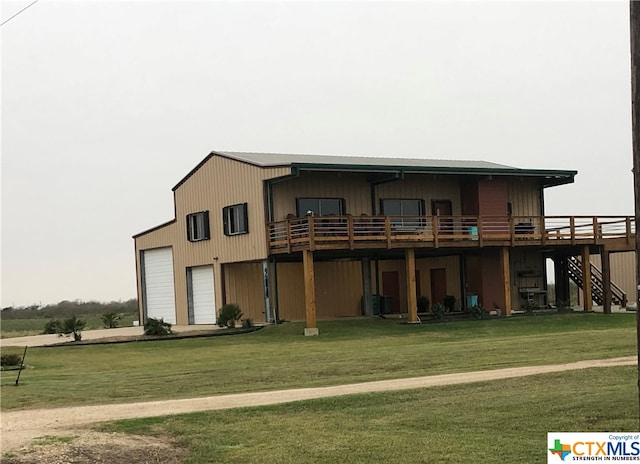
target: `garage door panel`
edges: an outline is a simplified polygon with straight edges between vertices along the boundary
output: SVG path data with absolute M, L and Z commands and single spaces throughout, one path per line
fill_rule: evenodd
M 166 322 L 176 324 L 173 261 L 172 249 L 169 247 L 143 251 L 143 272 L 145 296 L 144 306 L 146 319 L 151 318 L 162 319 Z
M 192 319 L 194 324 L 216 324 L 214 279 L 213 266 L 200 266 L 191 268 L 191 289 Z

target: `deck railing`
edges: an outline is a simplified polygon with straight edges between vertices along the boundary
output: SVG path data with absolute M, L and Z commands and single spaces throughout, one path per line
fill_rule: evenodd
M 383 247 L 390 248 L 404 245 L 408 242 L 415 242 L 415 246 L 480 246 L 507 241 L 514 245 L 575 243 L 598 243 L 606 239 L 623 239 L 633 243 L 635 231 L 635 218 L 624 216 L 366 216 L 347 216 L 312 216 L 288 219 L 267 224 L 267 241 L 272 252 L 289 252 L 296 249 L 308 248 L 350 248 Z

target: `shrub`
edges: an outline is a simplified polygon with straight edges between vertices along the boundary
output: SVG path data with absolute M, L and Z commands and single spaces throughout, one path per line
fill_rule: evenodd
M 75 341 L 80 341 L 82 337 L 81 332 L 86 326 L 86 321 L 78 318 L 73 314 L 70 318 L 66 319 L 62 322 L 61 333 L 67 335 L 73 335 Z
M 219 311 L 217 322 L 218 326 L 223 327 L 235 328 L 237 322 L 242 318 L 242 313 L 239 306 L 236 304 L 225 304 Z
M 445 305 L 441 303 L 434 303 L 432 307 L 432 313 L 435 317 L 437 319 L 442 319 L 447 312 L 447 309 Z
M 418 312 L 419 312 L 423 313 L 428 311 L 430 303 L 429 299 L 425 296 L 420 296 L 417 300 L 417 306 Z
M 54 319 L 47 322 L 44 327 L 43 333 L 46 334 L 54 334 L 61 333 L 62 329 L 62 325 L 60 321 L 56 319 Z
M 0 355 L 0 366 L 17 366 L 21 365 L 22 359 L 20 355 L 16 354 L 4 354 Z
M 254 324 L 251 318 L 247 318 L 242 320 L 242 328 L 245 329 L 250 329 L 254 328 Z
M 144 325 L 144 335 L 165 336 L 171 334 L 172 332 L 170 323 L 164 322 L 163 318 L 158 319 L 152 318 L 148 318 Z
M 468 310 L 471 316 L 478 319 L 483 319 L 486 315 L 485 307 L 482 305 L 475 305 L 473 306 L 468 308 Z
M 117 314 L 113 312 L 107 312 L 102 315 L 101 318 L 103 322 L 104 327 L 107 328 L 114 328 L 118 327 L 118 324 L 121 317 Z

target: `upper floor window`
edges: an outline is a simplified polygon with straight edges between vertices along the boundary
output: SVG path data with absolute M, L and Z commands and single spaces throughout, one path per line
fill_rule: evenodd
M 297 198 L 297 215 L 300 217 L 310 214 L 318 216 L 335 215 L 344 215 L 344 200 L 339 198 Z
M 187 215 L 187 234 L 188 240 L 194 242 L 194 241 L 207 240 L 210 238 L 209 218 L 209 211 L 204 211 Z
M 400 216 L 407 216 L 411 217 L 416 216 L 422 216 L 424 213 L 424 201 L 420 199 L 381 199 L 381 206 L 382 214 L 389 216 L 394 216 L 391 222 L 392 227 L 397 230 L 405 229 L 410 230 L 414 230 L 425 226 L 424 220 L 420 219 L 411 219 L 397 218 Z
M 247 203 L 243 203 L 224 207 L 223 210 L 223 220 L 224 234 L 228 236 L 243 234 L 249 233 L 248 224 Z
M 424 201 L 420 199 L 382 199 L 381 204 L 382 214 L 390 216 L 420 216 L 424 214 Z

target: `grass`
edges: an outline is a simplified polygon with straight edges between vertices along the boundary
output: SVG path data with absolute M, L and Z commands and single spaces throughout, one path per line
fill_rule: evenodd
M 630 314 L 558 314 L 505 319 L 419 325 L 402 325 L 395 321 L 375 319 L 320 322 L 320 337 L 302 337 L 303 324 L 292 323 L 269 327 L 251 334 L 235 336 L 91 346 L 70 346 L 51 348 L 29 348 L 25 362 L 29 367 L 21 373 L 20 387 L 14 387 L 15 372 L 2 372 L 1 409 L 51 407 L 71 405 L 113 403 L 201 396 L 229 393 L 331 385 L 377 380 L 530 365 L 550 364 L 590 359 L 629 356 L 636 354 L 635 316 Z
M 73 436 L 62 436 L 46 435 L 35 439 L 32 443 L 32 445 L 37 446 L 46 446 L 59 443 L 70 443 L 76 438 Z
M 369 463 L 376 462 L 465 464 L 469 462 L 495 463 L 512 462 L 547 463 L 547 431 L 637 431 L 637 368 L 632 366 L 582 370 L 497 381 L 398 392 L 362 394 L 268 406 L 114 422 L 101 428 L 105 430 L 173 438 L 177 446 L 187 449 L 191 457 L 185 462 L 190 464 L 215 462 L 236 463 Z
M 54 319 L 52 318 L 34 318 L 32 319 L 2 319 L 0 326 L 0 338 L 8 338 L 42 334 L 46 323 Z M 101 316 L 79 316 L 79 318 L 84 320 L 88 323 L 84 330 L 100 329 L 104 328 Z M 119 322 L 119 327 L 125 327 L 132 326 L 132 322 L 138 319 L 137 315 L 124 314 Z M 57 320 L 64 320 L 65 316 Z

